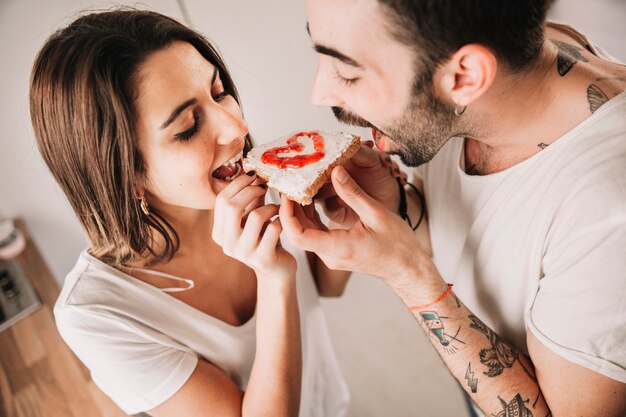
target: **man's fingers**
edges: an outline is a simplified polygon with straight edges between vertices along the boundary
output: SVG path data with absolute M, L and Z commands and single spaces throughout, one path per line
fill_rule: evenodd
M 377 151 L 365 145 L 361 145 L 359 149 L 350 159 L 350 163 L 357 167 L 364 168 L 370 168 L 375 166 L 380 163 L 380 160 Z M 347 168 L 349 171 L 349 165 Z
M 323 253 L 333 248 L 340 242 L 336 242 L 337 235 L 332 231 L 324 231 L 311 227 L 305 227 L 295 214 L 296 204 L 282 196 L 279 214 L 284 234 L 288 241 L 296 247 L 303 250 L 319 253 Z
M 333 187 L 331 183 L 327 183 L 323 185 L 315 196 L 315 200 L 319 201 L 323 201 L 331 197 L 336 196 L 336 192 Z
M 338 195 L 343 201 L 346 204 L 355 211 L 358 216 L 363 220 L 365 224 L 370 224 L 375 221 L 379 211 L 382 208 L 380 204 L 368 195 L 363 190 L 352 178 L 343 167 L 339 166 L 334 169 L 332 173 L 332 181 Z
M 302 208 L 303 212 L 307 219 L 315 225 L 318 229 L 323 230 L 327 229 L 323 223 L 318 213 L 314 204 L 309 205 Z

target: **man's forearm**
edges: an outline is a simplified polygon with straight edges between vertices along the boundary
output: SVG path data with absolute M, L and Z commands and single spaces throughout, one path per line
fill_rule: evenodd
M 449 289 L 432 266 L 431 271 L 421 271 L 421 275 L 415 283 L 428 282 L 432 284 L 412 286 L 407 279 L 400 284 L 391 286 L 409 307 L 413 307 L 412 312 L 453 375 L 473 400 L 486 415 L 499 415 L 505 410 L 520 409 L 519 414 L 513 414 L 509 411 L 505 415 L 514 415 L 540 417 L 551 416 L 550 411 L 543 397 L 530 359 L 490 329 L 463 304 L 452 291 L 438 302 L 429 305 L 444 294 Z

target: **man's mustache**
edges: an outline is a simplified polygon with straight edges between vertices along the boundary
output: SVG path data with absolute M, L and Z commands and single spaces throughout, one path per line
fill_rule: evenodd
M 349 112 L 340 107 L 331 107 L 331 108 L 335 116 L 339 122 L 354 126 L 369 128 L 373 128 L 374 126 L 366 120 L 362 118 L 355 114 Z

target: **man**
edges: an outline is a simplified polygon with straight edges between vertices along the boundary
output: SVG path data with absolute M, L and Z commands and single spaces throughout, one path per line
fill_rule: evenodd
M 364 147 L 345 168 L 335 168 L 331 179 L 335 195 L 327 189 L 319 198 L 334 226 L 332 231 L 298 206 L 283 199 L 280 215 L 286 238 L 301 248 L 318 254 L 330 268 L 364 272 L 384 279 L 409 307 L 450 370 L 479 409 L 489 416 L 623 416 L 626 411 L 626 260 L 626 67 L 614 62 L 587 43 L 584 37 L 569 27 L 544 23 L 550 0 L 528 0 L 519 2 L 418 0 L 308 0 L 308 29 L 320 59 L 313 89 L 313 104 L 332 107 L 340 121 L 373 128 L 377 148 L 399 156 L 405 164 L 415 167 L 413 183 L 425 195 L 426 207 L 421 207 L 415 192 L 408 192 L 408 217 L 413 225 L 427 207 L 427 215 L 415 232 L 397 215 L 403 195 L 374 151 Z

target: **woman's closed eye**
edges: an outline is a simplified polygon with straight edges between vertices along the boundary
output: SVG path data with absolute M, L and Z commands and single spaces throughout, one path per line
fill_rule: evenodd
M 198 131 L 203 120 L 201 112 L 194 111 L 194 122 L 193 126 L 186 130 L 178 133 L 174 135 L 174 138 L 179 141 L 186 141 L 190 139 Z M 217 103 L 222 101 L 230 95 L 226 90 L 222 90 L 222 91 L 214 95 L 213 96 L 213 100 Z
M 214 101 L 216 102 L 220 102 L 230 95 L 226 90 L 222 90 L 221 92 L 213 96 Z
M 194 123 L 192 127 L 184 131 L 178 133 L 174 135 L 174 138 L 179 141 L 187 141 L 198 131 L 201 124 L 203 120 L 202 115 L 198 112 L 194 112 Z

